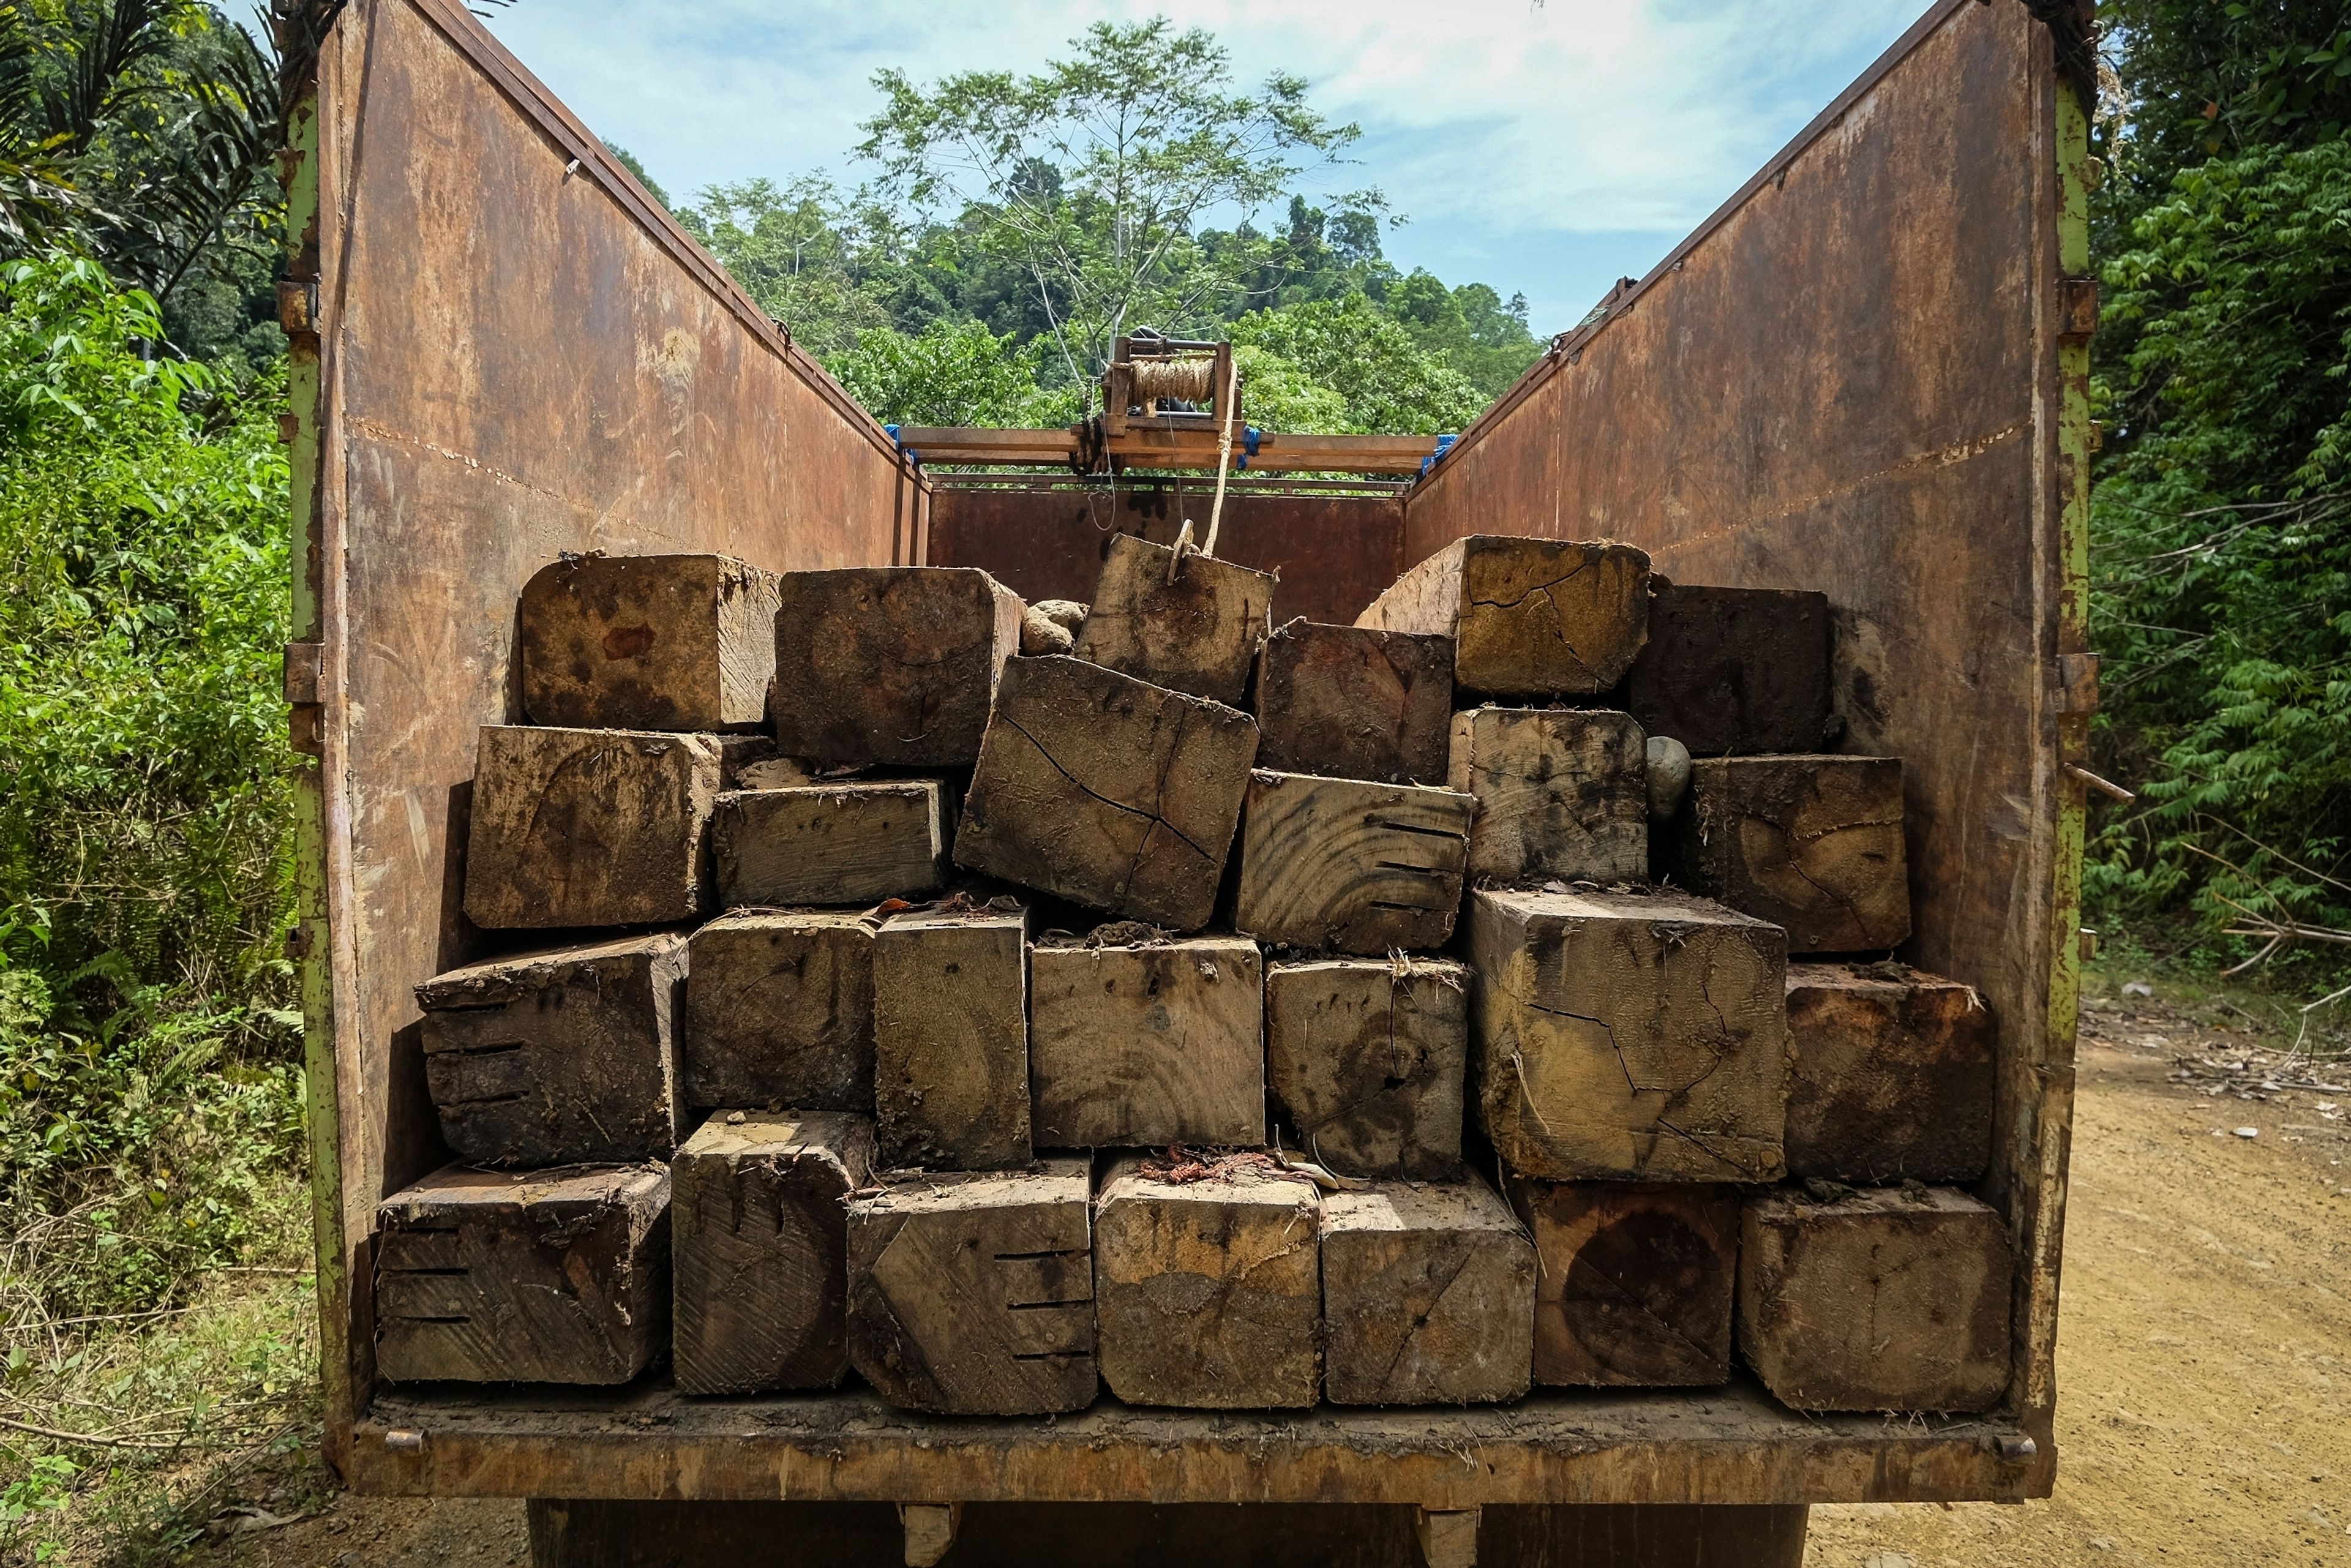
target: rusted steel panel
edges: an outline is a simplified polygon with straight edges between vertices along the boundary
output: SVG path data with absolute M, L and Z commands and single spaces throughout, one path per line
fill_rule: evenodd
M 477 726 L 518 720 L 511 652 L 517 593 L 532 572 L 564 550 L 721 550 L 777 569 L 890 562 L 915 548 L 922 487 L 883 434 L 776 330 L 453 0 L 354 0 L 320 56 L 316 256 L 321 305 L 316 422 L 320 451 L 315 515 L 295 519 L 305 557 L 318 563 L 326 874 L 342 1178 L 340 1235 L 321 1240 L 363 1286 L 371 1211 L 381 1197 L 446 1158 L 423 1086 L 413 984 L 474 955 L 474 934 L 458 914 L 459 856 Z M 339 1411 L 366 1400 L 364 1299 L 353 1302 L 352 1365 L 329 1369 Z
M 2020 1243 L 2020 1345 L 2011 1398 L 2046 1438 L 2054 1313 L 2023 1310 L 2029 1297 L 2053 1302 L 2074 1020 L 2052 1014 L 2053 926 L 2068 923 L 2051 670 L 2079 610 L 2064 591 L 2054 438 L 2060 409 L 2055 357 L 2066 318 L 2057 253 L 2056 78 L 2049 34 L 2020 0 L 1945 0 L 1871 78 L 1597 326 L 1571 336 L 1406 498 L 1406 558 L 1416 561 L 1460 534 L 1497 530 L 1631 540 L 1682 581 L 1825 590 L 1837 615 L 1839 709 L 1852 724 L 1846 750 L 1904 757 L 1917 932 L 1903 956 L 1980 987 L 2000 1018 L 2004 1078 L 2001 1157 L 1985 1194 L 2005 1207 Z
M 1185 518 L 1192 519 L 1196 539 L 1205 536 L 1213 498 L 1213 479 L 1176 485 L 1120 485 L 1115 491 L 1065 486 L 964 488 L 944 484 L 934 494 L 928 563 L 985 568 L 1026 599 L 1091 600 L 1110 535 L 1123 531 L 1172 545 Z M 1348 624 L 1402 570 L 1403 515 L 1401 501 L 1388 497 L 1250 493 L 1228 489 L 1220 525 L 1217 555 L 1240 564 L 1280 573 L 1272 611 L 1277 622 L 1295 616 Z

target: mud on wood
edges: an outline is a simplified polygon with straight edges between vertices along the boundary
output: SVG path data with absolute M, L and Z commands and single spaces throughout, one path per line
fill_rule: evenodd
M 1765 753 L 1814 753 L 1830 745 L 1832 691 L 1830 607 L 1825 593 L 1792 590 L 1686 586 L 1654 578 L 1647 642 L 1625 679 L 1625 704 L 1646 733 L 1678 738 L 1695 757 Z
M 881 927 L 873 945 L 875 1097 L 881 1162 L 886 1166 L 961 1170 L 1002 1169 L 1027 1165 L 1032 1157 L 1026 1005 L 1026 914 L 1016 906 L 1008 911 L 919 910 L 893 915 Z
M 778 601 L 776 575 L 717 554 L 612 556 L 593 552 L 562 559 L 534 574 L 519 598 L 518 628 L 523 706 L 535 726 L 706 732 L 760 727 L 774 665 L 773 622 Z
M 712 839 L 719 904 L 726 907 L 875 904 L 891 897 L 917 900 L 945 885 L 947 859 L 944 786 L 936 779 L 877 779 L 725 792 L 715 802 Z
M 1313 623 L 1301 620 L 1276 629 L 1260 655 L 1255 709 L 1261 734 L 1258 765 L 1272 770 L 1390 782 L 1435 784 L 1444 778 L 1453 704 L 1453 648 L 1447 637 Z
M 1790 965 L 1787 995 L 1792 1064 L 1787 1144 L 1789 1174 L 1874 1185 L 1910 1181 L 1969 1183 L 1982 1177 L 1991 1159 L 1997 1080 L 1995 1026 L 1990 1010 L 1974 988 L 1892 963 Z
M 1646 736 L 1630 716 L 1604 710 L 1520 709 L 1482 706 L 1452 716 L 1447 785 L 1477 797 L 1477 812 L 1468 834 L 1467 875 L 1474 881 L 1562 880 L 1605 883 L 1645 881 L 1648 867 L 1648 792 Z
M 1729 1380 L 1740 1200 L 1736 1187 L 1696 1184 L 1557 1183 L 1508 1174 L 1503 1186 L 1513 1208 L 1529 1228 L 1541 1262 L 1534 1320 L 1534 1381 L 1544 1385 L 1592 1386 L 1713 1386 Z
M 1272 575 L 1211 557 L 1186 552 L 1179 563 L 1173 549 L 1128 534 L 1109 535 L 1098 585 L 1074 640 L 1074 655 L 1170 689 L 1238 707 L 1243 704 L 1257 651 L 1266 637 L 1275 580 Z
M 689 967 L 679 1080 L 684 1104 L 699 1108 L 788 1107 L 804 1111 L 871 1111 L 873 1098 L 873 940 L 879 919 L 842 910 L 741 912 L 707 922 L 687 938 Z
M 983 571 L 969 568 L 875 567 L 783 574 L 775 626 L 776 675 L 770 711 L 778 746 L 785 754 L 825 763 L 867 763 L 939 768 L 967 768 L 977 755 L 1000 670 L 1019 646 L 1022 601 Z
M 1292 1143 L 1329 1168 L 1345 1176 L 1446 1181 L 1460 1176 L 1470 974 L 1465 966 L 1444 959 L 1341 958 L 1273 965 L 1266 977 L 1267 1080 L 1278 1113 Z
M 1379 1182 L 1364 1190 L 1323 1197 L 1321 1234 L 1327 1398 L 1341 1405 L 1458 1405 L 1514 1400 L 1528 1391 L 1538 1272 L 1535 1249 L 1506 1205 L 1483 1180 L 1472 1175 L 1454 1184 Z
M 1785 927 L 1791 954 L 1884 953 L 1904 943 L 1912 932 L 1903 805 L 1902 762 L 1897 758 L 1814 755 L 1694 760 L 1688 802 L 1677 826 L 1677 867 L 1682 883 L 1747 914 Z

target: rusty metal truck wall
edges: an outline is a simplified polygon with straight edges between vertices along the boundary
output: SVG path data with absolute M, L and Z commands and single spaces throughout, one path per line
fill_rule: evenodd
M 2053 933 L 2074 918 L 2059 841 L 2064 793 L 2047 692 L 2064 621 L 2078 634 L 2078 598 L 2065 589 L 2056 441 L 2059 314 L 2056 86 L 2048 33 L 2020 0 L 1938 5 L 1883 64 L 1599 323 L 1566 340 L 1406 497 L 1406 558 L 1417 561 L 1461 534 L 1527 526 L 1552 537 L 1625 539 L 1649 549 L 1660 571 L 1689 582 L 1823 589 L 1836 605 L 1844 750 L 1904 757 L 1917 932 L 1904 956 L 1980 987 L 1996 1012 L 2004 1051 L 2004 1124 L 1991 1194 L 2008 1205 L 2021 1246 L 2019 1403 L 2045 1409 L 2074 1023 L 2068 988 L 2053 988 Z
M 342 1262 L 360 1260 L 376 1200 L 444 1157 L 418 1067 L 415 983 L 471 955 L 458 911 L 459 839 L 479 726 L 518 717 L 510 653 L 517 594 L 531 573 L 563 551 L 726 551 L 778 570 L 891 562 L 914 551 L 921 490 L 888 438 L 767 320 L 580 127 L 452 0 L 357 0 L 321 50 L 316 136 L 317 219 L 299 253 L 318 269 L 317 337 L 296 347 L 315 355 L 317 398 L 297 455 L 316 456 L 311 516 L 296 519 L 310 577 L 297 591 L 319 636 L 314 722 L 322 757 L 323 902 L 330 942 Z M 358 1324 L 350 1367 L 364 1400 L 366 1330 Z

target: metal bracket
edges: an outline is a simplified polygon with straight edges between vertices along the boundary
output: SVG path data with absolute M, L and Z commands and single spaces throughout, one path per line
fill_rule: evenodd
M 278 323 L 288 337 L 317 334 L 319 292 L 316 280 L 289 279 L 277 284 L 277 298 Z
M 907 1568 L 934 1568 L 952 1547 L 959 1526 L 961 1504 L 906 1504 L 898 1505 L 904 1538 L 904 1558 Z
M 2100 700 L 2099 685 L 2100 659 L 2094 652 L 2059 654 L 2056 664 L 2059 713 L 2068 716 L 2088 716 L 2097 711 Z
M 1434 1509 L 1420 1507 L 1416 1510 L 1416 1529 L 1421 1551 L 1428 1568 L 1474 1568 L 1477 1558 L 1477 1540 L 1481 1513 L 1479 1509 Z
M 2087 340 L 2095 333 L 2100 319 L 2099 284 L 2095 277 L 2067 277 L 2064 282 L 2064 320 L 2060 328 L 2060 336 L 2066 339 Z
M 322 645 L 317 643 L 298 642 L 287 643 L 284 652 L 283 680 L 284 695 L 289 709 L 288 742 L 291 749 L 300 755 L 319 756 L 323 754 L 323 735 L 321 685 Z

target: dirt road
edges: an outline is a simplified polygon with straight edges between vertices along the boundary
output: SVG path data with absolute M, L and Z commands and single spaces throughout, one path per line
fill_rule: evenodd
M 2224 1063 L 2239 1045 L 2218 1009 L 2206 1016 L 2145 1002 L 2094 1009 L 2085 1027 L 2060 1348 L 2060 1478 L 2053 1500 L 2024 1506 L 1816 1508 L 1808 1563 L 1821 1568 L 2172 1564 L 2351 1564 L 2351 1093 L 2261 1088 L 2264 1065 L 2213 1082 L 2173 1082 L 2174 1060 L 2185 1054 Z M 277 1528 L 246 1529 L 197 1547 L 183 1562 L 205 1565 L 488 1568 L 528 1562 L 520 1504 L 475 1501 L 436 1504 L 339 1499 L 316 1516 Z

